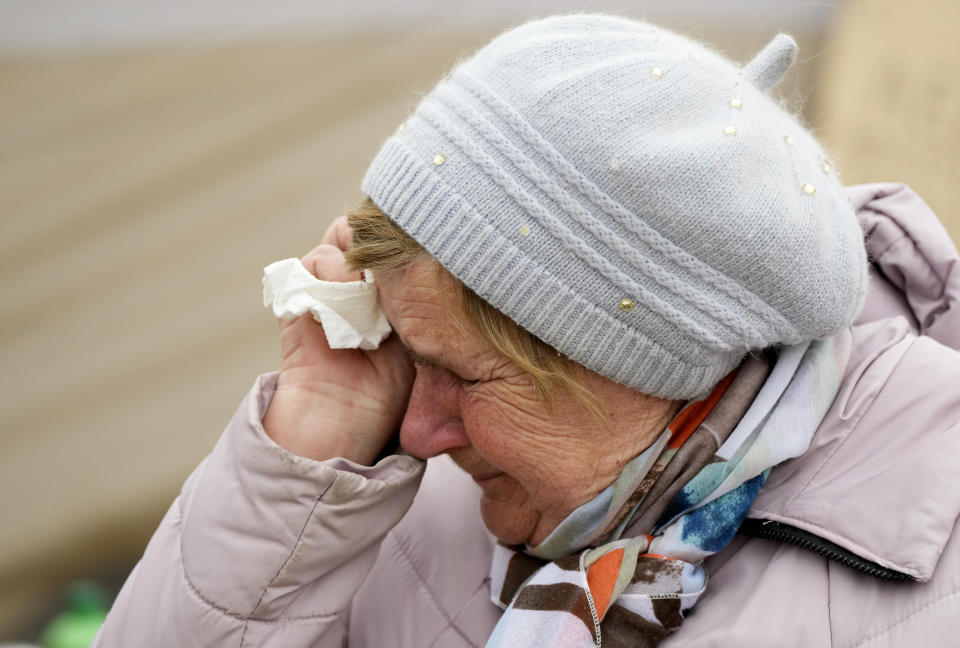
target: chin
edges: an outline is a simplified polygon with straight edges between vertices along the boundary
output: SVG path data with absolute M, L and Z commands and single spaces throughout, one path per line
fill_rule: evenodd
M 485 526 L 501 543 L 508 545 L 521 545 L 527 543 L 537 528 L 540 516 L 525 506 L 518 507 L 507 502 L 493 499 L 484 494 L 480 503 L 481 516 Z

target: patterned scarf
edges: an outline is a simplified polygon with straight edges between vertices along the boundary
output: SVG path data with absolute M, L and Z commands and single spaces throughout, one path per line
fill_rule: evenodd
M 686 405 L 649 449 L 629 463 L 615 483 L 569 515 L 541 544 L 531 547 L 496 547 L 491 568 L 491 598 L 505 611 L 487 642 L 487 648 L 526 648 L 532 646 L 588 647 L 653 646 L 682 623 L 685 614 L 702 594 L 708 582 L 702 560 L 725 547 L 736 533 L 772 466 L 803 453 L 837 392 L 849 348 L 846 338 L 839 337 L 783 348 L 774 362 L 750 355 L 739 368 L 722 380 L 706 399 Z

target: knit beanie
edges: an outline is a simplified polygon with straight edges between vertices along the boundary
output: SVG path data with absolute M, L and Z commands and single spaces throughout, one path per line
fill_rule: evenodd
M 866 296 L 867 264 L 861 231 L 834 169 L 814 137 L 767 93 L 795 59 L 795 40 L 781 33 L 742 69 L 701 44 L 647 23 L 606 15 L 563 15 L 530 22 L 504 33 L 453 69 L 384 144 L 362 180 L 366 195 L 456 278 L 528 331 L 581 365 L 646 394 L 682 400 L 704 395 L 750 351 L 823 337 L 850 325 Z

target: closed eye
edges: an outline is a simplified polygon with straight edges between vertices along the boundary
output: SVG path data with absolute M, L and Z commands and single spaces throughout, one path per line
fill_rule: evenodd
M 479 380 L 472 380 L 465 378 L 455 371 L 444 365 L 435 358 L 424 356 L 409 347 L 405 347 L 410 358 L 415 367 L 424 367 L 441 369 L 455 376 L 458 380 L 467 385 L 473 385 L 482 382 Z

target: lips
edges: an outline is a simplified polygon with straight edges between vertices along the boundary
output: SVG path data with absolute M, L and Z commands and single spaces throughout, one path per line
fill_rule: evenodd
M 448 455 L 459 468 L 468 474 L 479 485 L 483 484 L 505 474 L 504 471 L 498 469 L 492 466 L 480 457 L 473 448 L 466 447 L 455 449 L 447 453 Z

